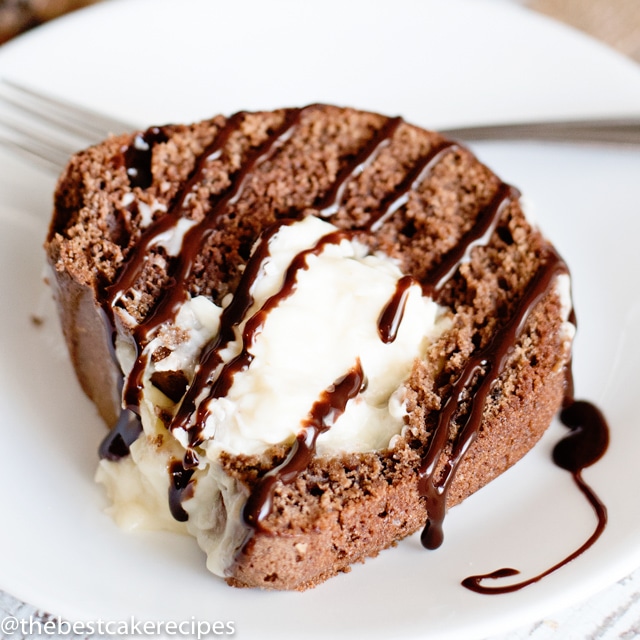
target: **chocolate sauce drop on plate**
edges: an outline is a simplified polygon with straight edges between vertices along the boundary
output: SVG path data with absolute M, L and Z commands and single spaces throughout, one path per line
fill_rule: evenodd
M 557 443 L 553 450 L 553 461 L 561 468 L 570 472 L 576 484 L 592 506 L 597 518 L 597 524 L 591 536 L 576 550 L 559 562 L 536 576 L 519 582 L 502 586 L 487 586 L 481 583 L 487 580 L 493 580 L 520 574 L 516 569 L 505 568 L 486 574 L 470 576 L 462 581 L 462 585 L 475 592 L 485 594 L 501 594 L 517 591 L 538 581 L 566 565 L 592 546 L 603 532 L 607 521 L 607 510 L 593 490 L 582 478 L 582 470 L 593 464 L 603 456 L 608 446 L 609 438 L 609 431 L 606 420 L 599 409 L 587 401 L 567 399 L 559 417 L 570 433 Z

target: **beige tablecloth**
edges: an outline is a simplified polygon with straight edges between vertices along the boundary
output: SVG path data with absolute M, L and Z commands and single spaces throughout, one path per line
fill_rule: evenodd
M 575 27 L 599 39 L 640 62 L 640 0 L 520 0 L 523 4 Z M 99 0 L 0 0 L 0 44 L 26 30 L 74 9 L 93 3 Z
M 577 28 L 612 46 L 624 54 L 640 62 L 640 0 L 529 0 L 525 5 Z

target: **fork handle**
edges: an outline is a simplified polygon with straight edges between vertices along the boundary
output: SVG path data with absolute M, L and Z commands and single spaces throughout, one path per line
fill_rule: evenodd
M 523 122 L 493 124 L 477 126 L 465 126 L 439 130 L 448 137 L 470 141 L 524 139 L 571 142 L 627 144 L 627 145 L 640 144 L 640 118 L 636 117 L 621 118 L 582 120 Z

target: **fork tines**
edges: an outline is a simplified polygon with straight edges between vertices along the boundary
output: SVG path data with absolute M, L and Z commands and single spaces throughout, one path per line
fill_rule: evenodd
M 130 131 L 133 127 L 129 124 L 49 95 L 43 94 L 12 80 L 0 79 L 0 143 L 37 160 L 46 167 L 58 172 L 64 167 L 69 157 L 78 150 L 104 139 L 110 135 Z

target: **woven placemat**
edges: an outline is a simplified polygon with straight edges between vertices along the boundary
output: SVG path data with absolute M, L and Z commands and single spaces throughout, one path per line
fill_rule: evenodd
M 573 26 L 614 47 L 624 54 L 640 62 L 640 0 L 525 0 L 524 4 L 535 10 Z M 0 0 L 0 44 L 21 32 L 66 12 L 97 1 L 98 0 Z
M 525 4 L 531 8 L 575 27 L 614 47 L 622 53 L 640 62 L 640 0 L 531 0 Z

